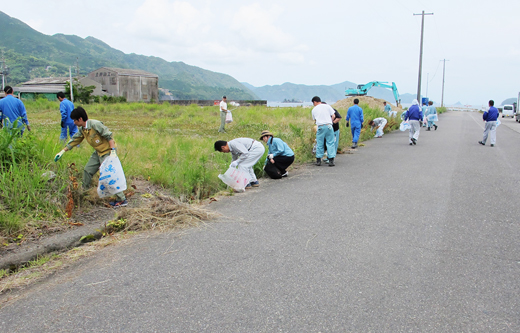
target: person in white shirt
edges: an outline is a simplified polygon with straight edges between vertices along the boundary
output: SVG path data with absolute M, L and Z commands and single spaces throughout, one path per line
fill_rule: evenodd
M 316 146 L 316 165 L 321 166 L 321 159 L 324 154 L 324 142 L 326 142 L 329 166 L 335 166 L 334 161 L 336 154 L 335 137 L 332 124 L 335 117 L 335 111 L 330 105 L 321 103 L 320 97 L 316 96 L 312 98 L 312 100 L 314 107 L 312 111 L 312 116 L 315 121 L 317 127 L 316 138 L 317 145 Z
M 227 109 L 227 99 L 225 95 L 224 97 L 223 95 L 222 100 L 220 103 L 220 114 L 221 122 L 220 127 L 218 131 L 222 133 L 223 133 L 227 132 L 225 130 L 226 116 L 227 112 L 230 112 Z

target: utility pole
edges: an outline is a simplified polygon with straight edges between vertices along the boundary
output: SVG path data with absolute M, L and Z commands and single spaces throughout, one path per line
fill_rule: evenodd
M 5 65 L 5 60 L 4 51 L 2 48 L 2 57 L 1 61 L 2 65 L 1 67 L 2 83 L 2 92 L 5 87 L 5 76 L 7 73 L 7 69 Z
M 441 103 L 441 107 L 443 107 L 444 88 L 445 78 L 445 62 L 448 60 L 444 59 L 443 60 L 443 73 L 442 88 Z
M 74 102 L 73 91 L 72 75 L 71 70 L 71 66 L 69 66 L 69 76 L 70 92 L 71 101 L 72 103 Z
M 427 76 L 426 89 L 425 97 L 428 97 L 428 89 L 429 77 L 429 73 L 427 73 Z
M 422 63 L 423 43 L 424 21 L 424 16 L 427 15 L 432 15 L 435 13 L 425 13 L 423 9 L 422 14 L 413 14 L 414 16 L 419 15 L 423 16 L 422 17 L 421 32 L 420 51 L 419 68 L 418 84 L 417 99 L 420 105 L 421 105 L 421 99 L 420 101 L 421 93 L 421 85 L 422 67 Z

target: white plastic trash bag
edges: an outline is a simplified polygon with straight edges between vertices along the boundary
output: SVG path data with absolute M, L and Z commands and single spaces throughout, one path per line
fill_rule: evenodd
M 383 136 L 384 132 L 383 133 L 383 129 L 377 128 L 376 131 L 375 136 L 378 137 Z
M 218 176 L 224 183 L 232 188 L 236 191 L 240 192 L 244 191 L 247 184 L 249 184 L 250 178 L 249 180 L 249 175 L 245 172 L 237 168 L 230 167 L 224 174 L 219 174 Z
M 501 123 L 500 119 L 497 118 L 496 125 L 497 128 Z
M 438 121 L 438 117 L 437 114 L 430 114 L 427 116 L 428 120 L 429 121 Z
M 231 123 L 233 120 L 231 111 L 229 111 L 226 113 L 226 117 L 225 122 L 227 123 Z
M 104 160 L 99 169 L 100 173 L 98 187 L 97 191 L 100 198 L 110 196 L 125 190 L 127 189 L 126 179 L 124 173 L 122 166 L 118 157 L 116 156 L 109 156 Z
M 411 127 L 411 126 L 408 121 L 403 121 L 402 123 L 401 121 L 400 128 L 399 126 L 400 131 L 405 131 L 410 129 Z

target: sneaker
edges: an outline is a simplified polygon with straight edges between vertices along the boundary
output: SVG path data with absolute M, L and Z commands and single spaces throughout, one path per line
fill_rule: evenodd
M 416 139 L 414 138 L 410 139 L 412 140 L 413 145 L 416 145 Z
M 287 177 L 288 176 L 288 172 L 284 172 L 286 173 L 282 174 L 282 177 Z
M 485 143 L 481 141 L 478 141 L 479 144 L 484 145 L 485 145 Z
M 427 131 L 430 131 L 431 130 L 429 126 L 427 129 Z
M 489 145 L 492 147 L 494 147 L 494 144 Z
M 116 208 L 120 207 L 124 207 L 128 205 L 128 201 L 126 199 L 122 201 L 113 201 L 109 203 L 112 207 Z
M 253 187 L 259 187 L 259 182 L 258 181 L 254 181 L 249 184 Z
M 413 143 L 409 143 L 409 145 L 413 146 Z
M 351 146 L 352 149 L 356 149 L 358 146 L 356 142 L 352 144 L 354 145 Z
M 251 189 L 252 188 L 251 183 L 250 183 L 246 185 L 245 189 L 248 190 L 246 189 Z
M 329 167 L 331 167 L 335 166 L 334 162 L 334 158 L 330 158 L 329 161 Z
M 316 158 L 316 166 L 321 166 L 321 158 Z

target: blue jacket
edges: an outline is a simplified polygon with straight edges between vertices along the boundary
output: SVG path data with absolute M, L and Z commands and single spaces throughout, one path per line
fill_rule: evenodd
M 282 140 L 278 138 L 271 137 L 267 142 L 268 150 L 268 154 L 273 154 L 273 157 L 280 156 L 288 156 L 286 157 L 294 156 L 294 153 L 290 147 Z M 268 162 L 267 161 L 268 157 L 266 160 L 266 164 Z
M 21 123 L 18 124 L 18 128 L 19 127 L 23 126 L 22 123 L 29 125 L 26 110 L 24 104 L 18 99 L 11 95 L 7 95 L 7 96 L 0 100 L 0 105 L 1 117 L 0 121 L 6 126 L 10 123 L 14 122 L 17 118 L 21 118 Z M 4 123 L 4 119 L 8 119 L 5 121 Z
M 483 113 L 483 120 L 485 120 L 487 122 L 491 121 L 495 121 L 498 119 L 498 115 L 499 115 L 498 109 L 493 106 L 491 107 L 490 107 L 488 111 Z
M 69 100 L 65 98 L 60 102 L 60 106 L 61 120 L 64 124 L 71 125 L 69 124 L 74 124 L 73 120 L 70 118 L 70 114 L 74 108 L 74 104 Z
M 406 113 L 405 120 L 415 120 L 422 121 L 423 117 L 423 114 L 421 110 L 418 105 L 412 105 L 408 110 Z
M 348 109 L 346 119 L 347 123 L 349 120 L 352 127 L 361 127 L 364 120 L 363 115 L 363 110 L 357 105 L 353 105 Z

